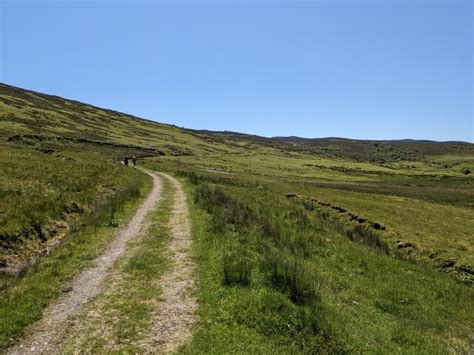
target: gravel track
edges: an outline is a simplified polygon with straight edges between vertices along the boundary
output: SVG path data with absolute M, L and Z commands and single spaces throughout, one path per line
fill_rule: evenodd
M 161 301 L 156 304 L 154 319 L 150 327 L 148 336 L 141 347 L 145 352 L 165 353 L 174 352 L 182 345 L 188 342 L 192 336 L 193 325 L 197 322 L 197 302 L 191 293 L 194 286 L 195 263 L 191 255 L 191 248 L 192 244 L 186 195 L 181 184 L 174 178 L 166 174 L 159 174 L 172 183 L 175 190 L 175 199 L 170 222 L 171 240 L 169 246 L 169 251 L 171 266 L 168 272 L 164 274 L 159 283 L 162 290 Z
M 99 294 L 109 270 L 114 264 L 127 250 L 127 242 L 146 231 L 145 217 L 153 210 L 160 198 L 161 186 L 161 179 L 157 173 L 144 171 L 153 178 L 153 188 L 128 225 L 119 231 L 117 237 L 109 244 L 104 252 L 95 259 L 94 266 L 80 272 L 72 281 L 70 290 L 59 297 L 57 301 L 46 308 L 41 319 L 30 327 L 22 340 L 8 350 L 7 354 L 44 353 L 57 353 L 61 351 L 64 339 L 73 325 L 71 318 L 81 310 L 84 304 Z

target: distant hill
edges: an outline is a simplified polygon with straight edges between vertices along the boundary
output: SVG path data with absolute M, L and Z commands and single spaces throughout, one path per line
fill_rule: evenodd
M 316 152 L 325 152 L 333 154 L 337 156 L 343 156 L 358 160 L 380 161 L 385 160 L 417 160 L 423 157 L 434 155 L 453 154 L 470 154 L 474 153 L 474 144 L 463 142 L 455 142 L 453 141 L 441 142 L 426 140 L 415 140 L 411 139 L 393 140 L 359 140 L 333 137 L 323 138 L 304 138 L 292 136 L 290 137 L 272 137 L 273 140 L 290 144 L 299 149 L 309 149 Z
M 75 142 L 108 145 L 119 150 L 123 153 L 129 150 L 141 150 L 142 155 L 184 155 L 238 152 L 240 147 L 215 139 L 210 139 L 207 135 L 165 124 L 143 119 L 130 115 L 55 96 L 18 88 L 4 84 L 0 84 L 0 139 L 6 139 L 12 141 L 41 141 L 44 145 L 48 140 L 51 144 L 59 138 L 63 142 Z
M 76 101 L 23 89 L 0 83 L 0 137 L 12 142 L 23 141 L 31 145 L 41 141 L 46 150 L 60 138 L 63 142 L 76 142 L 107 145 L 123 154 L 129 150 L 142 155 L 203 155 L 223 153 L 242 153 L 250 149 L 263 146 L 281 150 L 298 151 L 327 156 L 344 157 L 360 161 L 372 161 L 381 163 L 393 160 L 417 160 L 426 156 L 448 154 L 474 154 L 474 145 L 466 142 L 438 142 L 423 140 L 359 140 L 332 137 L 326 138 L 304 138 L 292 136 L 284 137 L 268 137 L 229 131 L 192 130 L 160 123 L 111 110 L 97 107 Z

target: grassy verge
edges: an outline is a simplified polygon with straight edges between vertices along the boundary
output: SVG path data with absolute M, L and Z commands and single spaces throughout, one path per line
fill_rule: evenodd
M 109 211 L 105 209 L 102 215 L 65 239 L 60 246 L 49 255 L 42 258 L 20 277 L 7 280 L 0 291 L 0 351 L 4 350 L 19 337 L 23 334 L 26 327 L 40 318 L 45 307 L 60 295 L 62 286 L 72 279 L 77 272 L 88 266 L 113 238 L 116 232 L 116 227 L 126 224 L 151 188 L 151 181 L 148 177 L 140 191 L 140 198 L 129 199 L 123 202 L 118 210 Z
M 122 257 L 112 271 L 111 275 L 107 278 L 103 294 L 88 305 L 85 311 L 79 316 L 80 329 L 75 329 L 74 333 L 65 349 L 65 353 L 74 351 L 99 353 L 113 351 L 132 353 L 140 352 L 140 340 L 148 335 L 148 329 L 153 318 L 154 311 L 161 293 L 159 281 L 168 266 L 168 257 L 165 252 L 170 237 L 169 220 L 172 210 L 173 197 L 174 193 L 171 185 L 166 179 L 162 179 L 162 198 L 157 208 L 148 219 L 149 228 L 146 234 L 141 238 L 133 239 L 129 244 L 126 255 Z
M 197 201 L 191 207 L 199 275 L 200 326 L 191 344 L 183 349 L 183 353 L 270 352 L 287 353 L 346 352 L 421 353 L 470 352 L 473 348 L 473 316 L 470 310 L 474 295 L 472 289 L 424 265 L 409 263 L 352 241 L 334 231 L 325 228 L 317 216 L 294 204 L 276 191 L 235 186 L 198 184 L 189 188 L 188 192 Z
M 314 280 L 315 273 L 307 268 L 306 260 L 298 261 L 286 246 L 279 250 L 270 244 L 259 245 L 257 230 L 246 230 L 242 226 L 247 223 L 253 228 L 252 217 L 245 212 L 238 217 L 235 210 L 245 207 L 226 200 L 225 207 L 216 202 L 225 196 L 213 196 L 213 202 L 205 206 L 214 206 L 213 213 L 222 208 L 222 214 L 217 216 L 203 210 L 203 191 L 196 193 L 193 187 L 187 185 L 189 197 L 196 257 L 198 262 L 199 275 L 197 296 L 200 304 L 199 312 L 200 320 L 199 328 L 191 343 L 181 349 L 181 353 L 272 353 L 309 352 L 313 349 L 324 351 L 341 351 L 342 349 L 321 325 L 324 322 L 318 302 L 319 297 Z M 222 219 L 227 217 L 231 219 L 235 218 L 234 224 Z M 262 249 L 268 247 L 272 250 L 265 255 Z M 299 268 L 309 273 L 294 273 Z
M 128 169 L 124 166 L 105 157 L 98 150 L 94 151 L 86 146 L 78 147 L 77 151 L 62 151 L 49 154 L 43 153 L 29 147 L 14 147 L 0 143 L 0 226 L 0 274 L 16 274 L 36 256 L 47 249 L 72 231 L 81 227 L 83 223 L 90 223 L 95 216 L 101 216 L 120 206 L 124 200 L 137 197 L 140 186 L 144 184 L 145 176 L 135 169 Z

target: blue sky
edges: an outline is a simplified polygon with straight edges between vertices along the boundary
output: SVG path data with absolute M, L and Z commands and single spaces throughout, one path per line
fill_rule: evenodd
M 473 2 L 460 0 L 432 1 L 427 0 L 261 1 L 46 1 L 0 0 L 1 24 L 0 82 L 74 99 L 151 119 L 184 127 L 245 132 L 268 136 L 295 135 L 310 137 L 338 136 L 355 138 L 388 139 L 406 138 L 474 141 L 473 112 Z

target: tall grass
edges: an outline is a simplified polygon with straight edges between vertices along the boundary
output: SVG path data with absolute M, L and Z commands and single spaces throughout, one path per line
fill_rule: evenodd
M 331 347 L 337 348 L 329 333 L 322 330 L 320 324 L 318 279 L 317 272 L 309 258 L 320 243 L 317 233 L 319 229 L 310 223 L 302 208 L 295 206 L 292 210 L 284 211 L 268 206 L 258 208 L 237 200 L 227 194 L 220 188 L 200 183 L 195 189 L 195 202 L 210 213 L 212 222 L 213 234 L 221 236 L 223 249 L 221 260 L 221 284 L 227 287 L 247 287 L 271 289 L 278 297 L 268 296 L 263 312 L 268 314 L 254 314 L 249 317 L 261 317 L 265 319 L 271 315 L 280 313 L 281 321 L 287 323 L 288 327 L 280 330 L 279 336 L 292 336 L 294 342 L 300 350 L 307 349 L 308 343 L 323 349 L 323 344 L 332 344 Z M 293 305 L 286 316 L 281 314 L 284 308 L 281 297 Z M 275 329 L 269 330 L 266 323 L 255 327 L 261 332 L 275 334 Z M 249 319 L 241 321 L 247 324 Z
M 249 284 L 251 271 L 258 259 L 260 270 L 266 274 L 269 284 L 288 294 L 291 300 L 297 303 L 311 303 L 316 301 L 318 297 L 316 277 L 316 271 L 306 264 L 305 260 L 318 245 L 319 239 L 316 233 L 318 229 L 310 224 L 309 220 L 302 210 L 296 206 L 282 214 L 280 210 L 269 207 L 254 209 L 244 203 L 238 201 L 227 195 L 221 189 L 204 184 L 198 184 L 195 195 L 195 201 L 206 209 L 211 214 L 215 231 L 221 232 L 230 231 L 234 232 L 233 246 L 224 258 L 224 276 L 227 283 Z M 247 255 L 251 245 L 259 257 L 252 258 Z
M 306 210 L 314 212 L 319 218 L 324 225 L 335 230 L 339 233 L 349 238 L 350 240 L 360 242 L 375 249 L 387 254 L 389 253 L 389 247 L 386 241 L 383 240 L 382 236 L 376 233 L 373 229 L 366 225 L 362 224 L 354 223 L 344 220 L 325 209 L 319 206 L 309 199 L 304 199 L 302 203 Z
M 317 280 L 310 264 L 301 259 L 295 257 L 289 253 L 285 254 L 277 249 L 271 249 L 265 255 L 265 270 L 269 271 L 271 284 L 276 288 L 289 295 L 290 299 L 297 304 L 314 303 L 318 300 L 319 296 L 317 289 Z
M 251 284 L 252 271 L 254 267 L 253 263 L 251 258 L 245 250 L 232 250 L 225 253 L 223 257 L 223 271 L 224 277 L 223 281 L 225 285 L 234 285 L 247 286 Z
M 342 352 L 343 348 L 334 340 L 322 316 L 317 273 L 308 257 L 308 250 L 302 251 L 302 244 L 311 250 L 319 243 L 314 235 L 319 228 L 312 229 L 314 244 L 300 241 L 308 238 L 311 230 L 308 221 L 298 221 L 299 210 L 295 209 L 289 218 L 282 218 L 280 211 L 269 206 L 261 209 L 236 199 L 220 188 L 200 182 L 193 188 L 194 200 L 191 208 L 197 257 L 200 265 L 200 311 L 202 322 L 192 342 L 184 349 L 182 353 L 270 353 L 293 352 L 314 353 L 319 351 L 328 352 Z M 307 224 L 307 230 L 302 234 L 294 231 L 295 225 Z
M 462 352 L 472 348 L 472 315 L 469 311 L 473 290 L 422 264 L 410 263 L 386 254 L 383 245 L 370 245 L 367 231 L 354 228 L 349 230 L 321 217 L 311 209 L 293 201 L 269 188 L 255 189 L 237 186 L 207 184 L 201 180 L 193 188 L 195 201 L 204 214 L 194 218 L 194 223 L 200 224 L 204 218 L 209 220 L 208 230 L 198 232 L 198 257 L 203 275 L 201 281 L 202 327 L 191 346 L 204 352 L 226 351 L 231 352 L 300 352 L 304 353 L 331 352 L 392 352 L 423 353 L 457 351 Z M 354 244 L 350 239 L 361 241 Z

